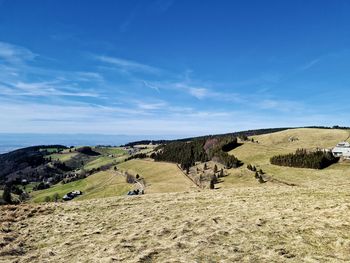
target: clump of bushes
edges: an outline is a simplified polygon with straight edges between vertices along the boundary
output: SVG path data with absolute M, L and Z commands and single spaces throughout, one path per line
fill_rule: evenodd
M 247 167 L 247 169 L 254 172 L 257 171 L 256 167 L 250 164 L 248 164 Z
M 147 155 L 144 153 L 137 153 L 139 154 L 135 154 L 125 159 L 125 161 L 127 161 L 133 159 L 142 159 L 147 158 Z
M 97 152 L 92 150 L 92 148 L 88 146 L 83 146 L 85 147 L 81 147 L 75 150 L 77 151 L 77 152 L 88 155 L 93 156 L 101 155 Z
M 126 173 L 126 182 L 130 184 L 134 184 L 136 181 L 136 179 L 134 175 L 130 174 L 127 172 Z

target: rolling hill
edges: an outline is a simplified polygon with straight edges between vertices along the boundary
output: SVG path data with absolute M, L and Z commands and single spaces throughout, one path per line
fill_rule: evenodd
M 198 189 L 183 173 L 176 164 L 135 159 L 118 164 L 118 171 L 110 170 L 96 173 L 84 179 L 33 193 L 34 201 L 39 202 L 56 193 L 60 194 L 77 189 L 84 191 L 83 195 L 67 203 L 24 204 L 20 206 L 1 206 L 0 210 L 5 216 L 0 219 L 1 226 L 0 239 L 3 245 L 0 249 L 0 255 L 5 262 L 61 262 L 65 261 L 100 262 L 295 262 L 347 262 L 350 256 L 350 211 L 349 207 L 350 163 L 343 161 L 320 170 L 283 167 L 270 164 L 269 160 L 273 155 L 291 153 L 301 147 L 309 150 L 331 148 L 340 141 L 349 140 L 349 130 L 304 128 L 284 130 L 262 135 L 254 135 L 229 152 L 243 162 L 243 166 L 226 170 L 228 174 L 216 186 L 216 190 Z M 141 196 L 125 196 L 126 192 L 132 187 L 121 174 L 126 171 L 132 174 L 138 174 L 146 180 L 146 194 Z M 259 183 L 254 177 L 254 173 L 246 169 L 248 163 L 264 171 L 265 184 Z
M 67 193 L 78 189 L 84 193 L 80 196 L 74 200 L 80 200 L 98 198 L 102 198 L 114 196 L 124 195 L 133 187 L 125 182 L 125 178 L 110 170 L 96 173 L 84 179 L 65 184 L 58 184 L 50 188 L 38 191 L 31 192 L 32 197 L 31 201 L 36 202 L 45 202 L 45 198 L 49 197 L 52 201 L 55 194 L 58 194 L 60 199 Z
M 156 162 L 148 160 L 134 160 L 130 160 L 117 166 L 123 171 L 126 171 L 134 175 L 139 174 L 145 179 L 146 183 L 146 194 L 151 193 L 183 192 L 193 190 L 197 188 L 183 173 L 177 166 L 176 164 L 161 162 Z
M 339 141 L 349 140 L 349 131 L 345 130 L 327 129 L 319 129 L 306 128 L 302 129 L 295 129 L 257 136 L 253 136 L 254 140 L 260 143 L 247 142 L 230 152 L 239 158 L 246 164 L 250 163 L 263 170 L 267 175 L 279 180 L 304 186 L 345 183 L 347 179 L 346 175 L 350 172 L 350 163 L 344 162 L 340 162 L 322 170 L 306 169 L 283 167 L 270 164 L 269 160 L 271 156 L 282 154 L 291 153 L 301 148 L 312 150 L 319 148 L 320 149 L 333 148 Z M 231 187 L 241 182 L 244 175 L 251 174 L 244 166 L 239 169 L 231 170 L 232 177 L 227 177 L 223 184 L 224 187 Z M 250 178 L 246 180 L 254 183 L 254 179 Z M 290 138 L 298 139 L 290 142 Z M 243 179 L 243 185 L 246 183 Z

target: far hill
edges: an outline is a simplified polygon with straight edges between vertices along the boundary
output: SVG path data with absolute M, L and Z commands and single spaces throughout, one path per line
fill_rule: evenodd
M 32 180 L 36 179 L 41 178 L 47 174 L 49 169 L 46 165 L 49 161 L 44 157 L 54 152 L 58 152 L 63 150 L 67 148 L 66 146 L 58 145 L 50 145 L 48 146 L 39 146 L 29 147 L 13 151 L 9 153 L 0 154 L 0 184 L 9 181 L 25 179 Z M 53 171 L 56 168 L 51 167 Z
M 343 160 L 324 169 L 310 169 L 279 166 L 271 164 L 270 158 L 276 155 L 292 153 L 301 148 L 311 152 L 317 149 L 330 149 L 341 141 L 349 141 L 349 130 L 335 129 L 303 128 L 285 130 L 267 134 L 243 137 L 237 141 L 238 145 L 227 153 L 242 161 L 242 166 L 229 168 L 214 160 L 195 162 L 188 172 L 183 170 L 179 164 L 153 160 L 148 149 L 146 155 L 128 154 L 134 148 L 92 148 L 101 154 L 90 158 L 80 170 L 97 169 L 86 178 L 70 182 L 54 184 L 48 189 L 31 192 L 32 201 L 47 204 L 34 204 L 30 201 L 18 206 L 5 205 L 0 207 L 2 229 L 1 236 L 0 257 L 5 262 L 40 262 L 44 259 L 49 262 L 81 261 L 92 262 L 221 262 L 348 262 L 350 255 L 349 249 L 350 231 L 349 187 L 350 161 Z M 66 149 L 59 153 L 53 153 L 47 156 L 67 162 L 81 153 L 73 149 Z M 138 183 L 128 183 L 128 177 L 137 179 L 145 185 L 145 194 L 141 196 L 126 196 Z M 83 194 L 68 202 L 52 201 L 73 190 L 81 190 Z M 215 189 L 209 190 L 205 177 L 212 174 L 219 175 L 222 168 L 223 173 L 215 184 Z M 153 152 L 161 151 L 164 146 L 154 146 Z M 99 171 L 105 164 L 108 170 Z
M 291 185 L 317 185 L 341 182 L 344 174 L 350 172 L 349 163 L 345 162 L 336 163 L 325 169 L 319 170 L 300 168 L 283 167 L 270 164 L 270 158 L 276 155 L 293 153 L 298 149 L 313 151 L 317 149 L 331 149 L 339 142 L 349 139 L 349 129 L 316 128 L 268 129 L 237 133 L 239 137 L 228 135 L 208 136 L 165 142 L 160 145 L 139 144 L 123 147 L 111 147 L 103 146 L 97 147 L 55 148 L 50 146 L 19 150 L 0 157 L 22 156 L 23 152 L 41 162 L 28 164 L 24 167 L 14 165 L 17 161 L 10 162 L 12 169 L 18 169 L 6 174 L 11 178 L 27 179 L 31 182 L 47 182 L 51 188 L 39 191 L 32 191 L 36 184 L 30 184 L 27 187 L 35 201 L 51 200 L 56 193 L 61 198 L 68 192 L 76 190 L 84 191 L 83 195 L 75 200 L 106 197 L 125 194 L 136 187 L 127 180 L 125 172 L 136 178 L 137 174 L 143 180 L 146 194 L 200 190 L 212 187 L 216 189 L 238 187 L 260 187 L 262 183 Z M 257 177 L 254 171 L 247 169 L 248 164 L 262 174 Z M 47 181 L 52 177 L 59 180 Z M 261 134 L 248 136 L 246 134 Z

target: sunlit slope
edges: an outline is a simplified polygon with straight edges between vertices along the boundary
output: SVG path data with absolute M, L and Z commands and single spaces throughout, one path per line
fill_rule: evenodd
M 146 181 L 146 193 L 156 193 L 175 192 L 179 192 L 188 191 L 197 188 L 182 172 L 175 164 L 163 162 L 156 162 L 145 160 L 134 159 L 126 162 L 117 166 L 123 171 L 127 171 L 130 173 L 135 175 L 138 174 L 143 177 Z
M 60 183 L 51 187 L 48 189 L 32 192 L 32 201 L 37 202 L 44 202 L 48 197 L 52 200 L 56 192 L 61 199 L 66 193 L 76 190 L 83 191 L 83 195 L 74 199 L 75 200 L 80 200 L 96 198 L 101 198 L 115 196 L 124 195 L 135 186 L 131 184 L 126 183 L 126 178 L 119 172 L 115 172 L 113 167 L 111 170 L 96 173 L 87 177 L 87 178 L 65 184 Z M 146 183 L 145 193 L 153 193 L 182 192 L 189 191 L 197 188 L 181 171 L 175 164 L 162 162 L 157 162 L 134 159 L 121 164 L 118 166 L 121 171 L 128 171 L 129 173 L 134 175 L 138 174 L 145 179 Z M 101 157 L 90 163 L 95 165 L 96 167 L 104 164 L 104 162 L 98 162 L 100 159 L 108 157 Z
M 48 189 L 37 191 L 32 192 L 33 200 L 35 202 L 41 202 L 45 201 L 45 198 L 48 197 L 52 198 L 57 193 L 61 197 L 67 193 L 71 191 L 78 190 L 83 191 L 83 195 L 76 198 L 73 200 L 81 200 L 95 198 L 100 198 L 123 195 L 127 193 L 127 191 L 131 189 L 132 185 L 126 183 L 125 179 L 123 176 L 116 174 L 114 171 L 110 170 L 108 171 L 99 172 L 88 177 L 80 180 L 65 184 L 58 183 L 60 184 L 55 185 Z
M 246 169 L 246 165 L 249 163 L 262 169 L 269 176 L 289 182 L 302 185 L 309 184 L 340 184 L 348 182 L 350 174 L 350 167 L 348 163 L 339 163 L 322 170 L 306 169 L 283 167 L 270 164 L 270 158 L 275 155 L 295 152 L 298 148 L 313 149 L 322 149 L 334 147 L 338 142 L 349 139 L 349 131 L 344 130 L 326 129 L 317 129 L 306 128 L 302 129 L 295 129 L 252 137 L 259 143 L 246 142 L 241 146 L 235 149 L 230 152 L 246 164 L 239 169 L 231 170 L 232 177 L 226 177 L 222 187 L 230 187 L 243 181 L 246 185 L 255 185 L 257 183 L 253 176 L 254 174 Z M 333 180 L 329 180 L 331 176 Z
M 125 196 L 76 202 L 54 203 L 19 207 L 13 211 L 0 206 L 0 214 L 7 215 L 2 218 L 11 228 L 11 232 L 0 234 L 6 236 L 5 242 L 10 244 L 0 248 L 2 262 L 173 262 L 332 262 L 348 262 L 350 255 L 350 211 L 349 206 L 350 200 L 348 186 L 317 188 L 319 187 L 292 187 L 281 185 L 264 184 L 259 187 L 242 187 L 216 191 L 206 190 L 200 192 L 156 194 L 139 196 Z

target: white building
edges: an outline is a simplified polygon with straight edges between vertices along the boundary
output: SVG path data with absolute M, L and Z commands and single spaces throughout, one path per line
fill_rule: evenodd
M 337 144 L 335 148 L 333 148 L 332 152 L 335 157 L 343 157 L 347 159 L 350 159 L 350 143 L 348 142 L 341 142 Z

